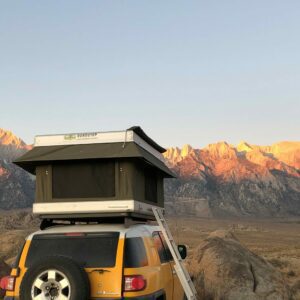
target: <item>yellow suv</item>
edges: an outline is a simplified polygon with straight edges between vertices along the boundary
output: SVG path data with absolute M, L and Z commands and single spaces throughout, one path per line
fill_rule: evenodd
M 70 300 L 103 299 L 170 300 L 185 300 L 184 291 L 174 270 L 174 262 L 158 226 L 154 226 L 141 224 L 133 225 L 128 228 L 122 224 L 96 224 L 94 225 L 70 225 L 56 226 L 36 232 L 28 237 L 12 271 L 10 276 L 3 278 L 1 284 L 6 288 L 6 295 L 5 300 Z M 186 246 L 179 246 L 180 253 L 184 259 L 186 255 Z

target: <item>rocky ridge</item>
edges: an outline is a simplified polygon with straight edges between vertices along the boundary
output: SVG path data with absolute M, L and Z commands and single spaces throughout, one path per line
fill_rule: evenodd
M 300 142 L 283 142 L 268 146 L 258 146 L 243 142 L 236 146 L 231 145 L 225 142 L 213 143 L 202 149 L 195 149 L 186 144 L 182 149 L 170 147 L 164 155 L 166 162 L 178 175 L 178 179 L 166 181 L 165 187 L 166 191 L 166 209 L 172 214 L 177 214 L 207 217 L 248 216 L 274 217 L 281 216 L 300 216 Z M 0 209 L 10 209 L 30 207 L 34 197 L 34 177 L 12 163 L 13 160 L 32 148 L 11 132 L 0 128 Z
M 32 147 L 26 144 L 24 141 L 17 137 L 11 132 L 0 128 L 0 209 L 5 209 L 23 208 L 28 207 L 32 204 L 34 192 L 34 177 L 12 163 L 12 161 L 30 149 Z
M 176 148 L 169 148 L 164 156 L 167 164 L 178 174 L 178 180 L 167 180 L 166 188 L 167 207 L 174 213 L 187 213 L 188 202 L 192 203 L 189 214 L 201 216 L 260 216 L 264 217 L 300 215 L 300 142 L 283 142 L 268 146 L 258 146 L 242 142 L 236 147 L 225 142 L 215 143 L 201 149 L 194 149 L 186 144 L 182 149 Z M 171 205 L 175 201 L 178 206 Z

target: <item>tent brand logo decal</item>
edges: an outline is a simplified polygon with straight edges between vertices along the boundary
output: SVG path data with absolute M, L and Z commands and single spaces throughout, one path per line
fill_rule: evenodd
M 77 140 L 92 139 L 97 138 L 97 133 L 79 133 L 77 134 L 72 134 L 64 135 L 64 140 L 68 140 L 69 141 L 73 140 Z
M 76 135 L 74 134 L 69 134 L 64 136 L 64 140 L 72 140 L 76 139 Z
M 93 133 L 81 133 L 77 134 L 77 138 L 80 139 L 86 139 L 95 138 L 97 137 L 97 133 L 95 132 L 91 132 Z

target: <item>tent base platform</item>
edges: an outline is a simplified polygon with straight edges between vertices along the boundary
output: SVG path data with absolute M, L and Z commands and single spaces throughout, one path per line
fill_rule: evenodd
M 154 203 L 152 204 L 134 200 L 120 200 L 98 201 L 59 202 L 33 203 L 33 213 L 43 218 L 49 218 L 49 216 L 54 216 L 67 218 L 88 217 L 94 216 L 95 217 L 100 217 L 105 215 L 118 216 L 122 216 L 128 213 L 133 213 L 145 216 L 147 218 L 152 217 L 153 215 L 152 207 L 155 206 L 159 207 L 160 206 Z

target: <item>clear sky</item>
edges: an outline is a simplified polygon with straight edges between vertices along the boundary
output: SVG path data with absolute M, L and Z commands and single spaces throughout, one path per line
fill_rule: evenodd
M 164 146 L 181 146 L 188 143 L 196 147 L 223 140 L 233 143 L 245 140 L 251 143 L 268 144 L 283 140 L 300 140 L 300 0 L 260 0 L 179 1 L 155 0 L 109 0 L 79 1 L 73 0 L 25 1 L 3 0 L 0 5 L 0 127 L 9 129 L 30 144 L 35 134 L 124 129 L 132 125 L 141 125 L 145 131 Z

